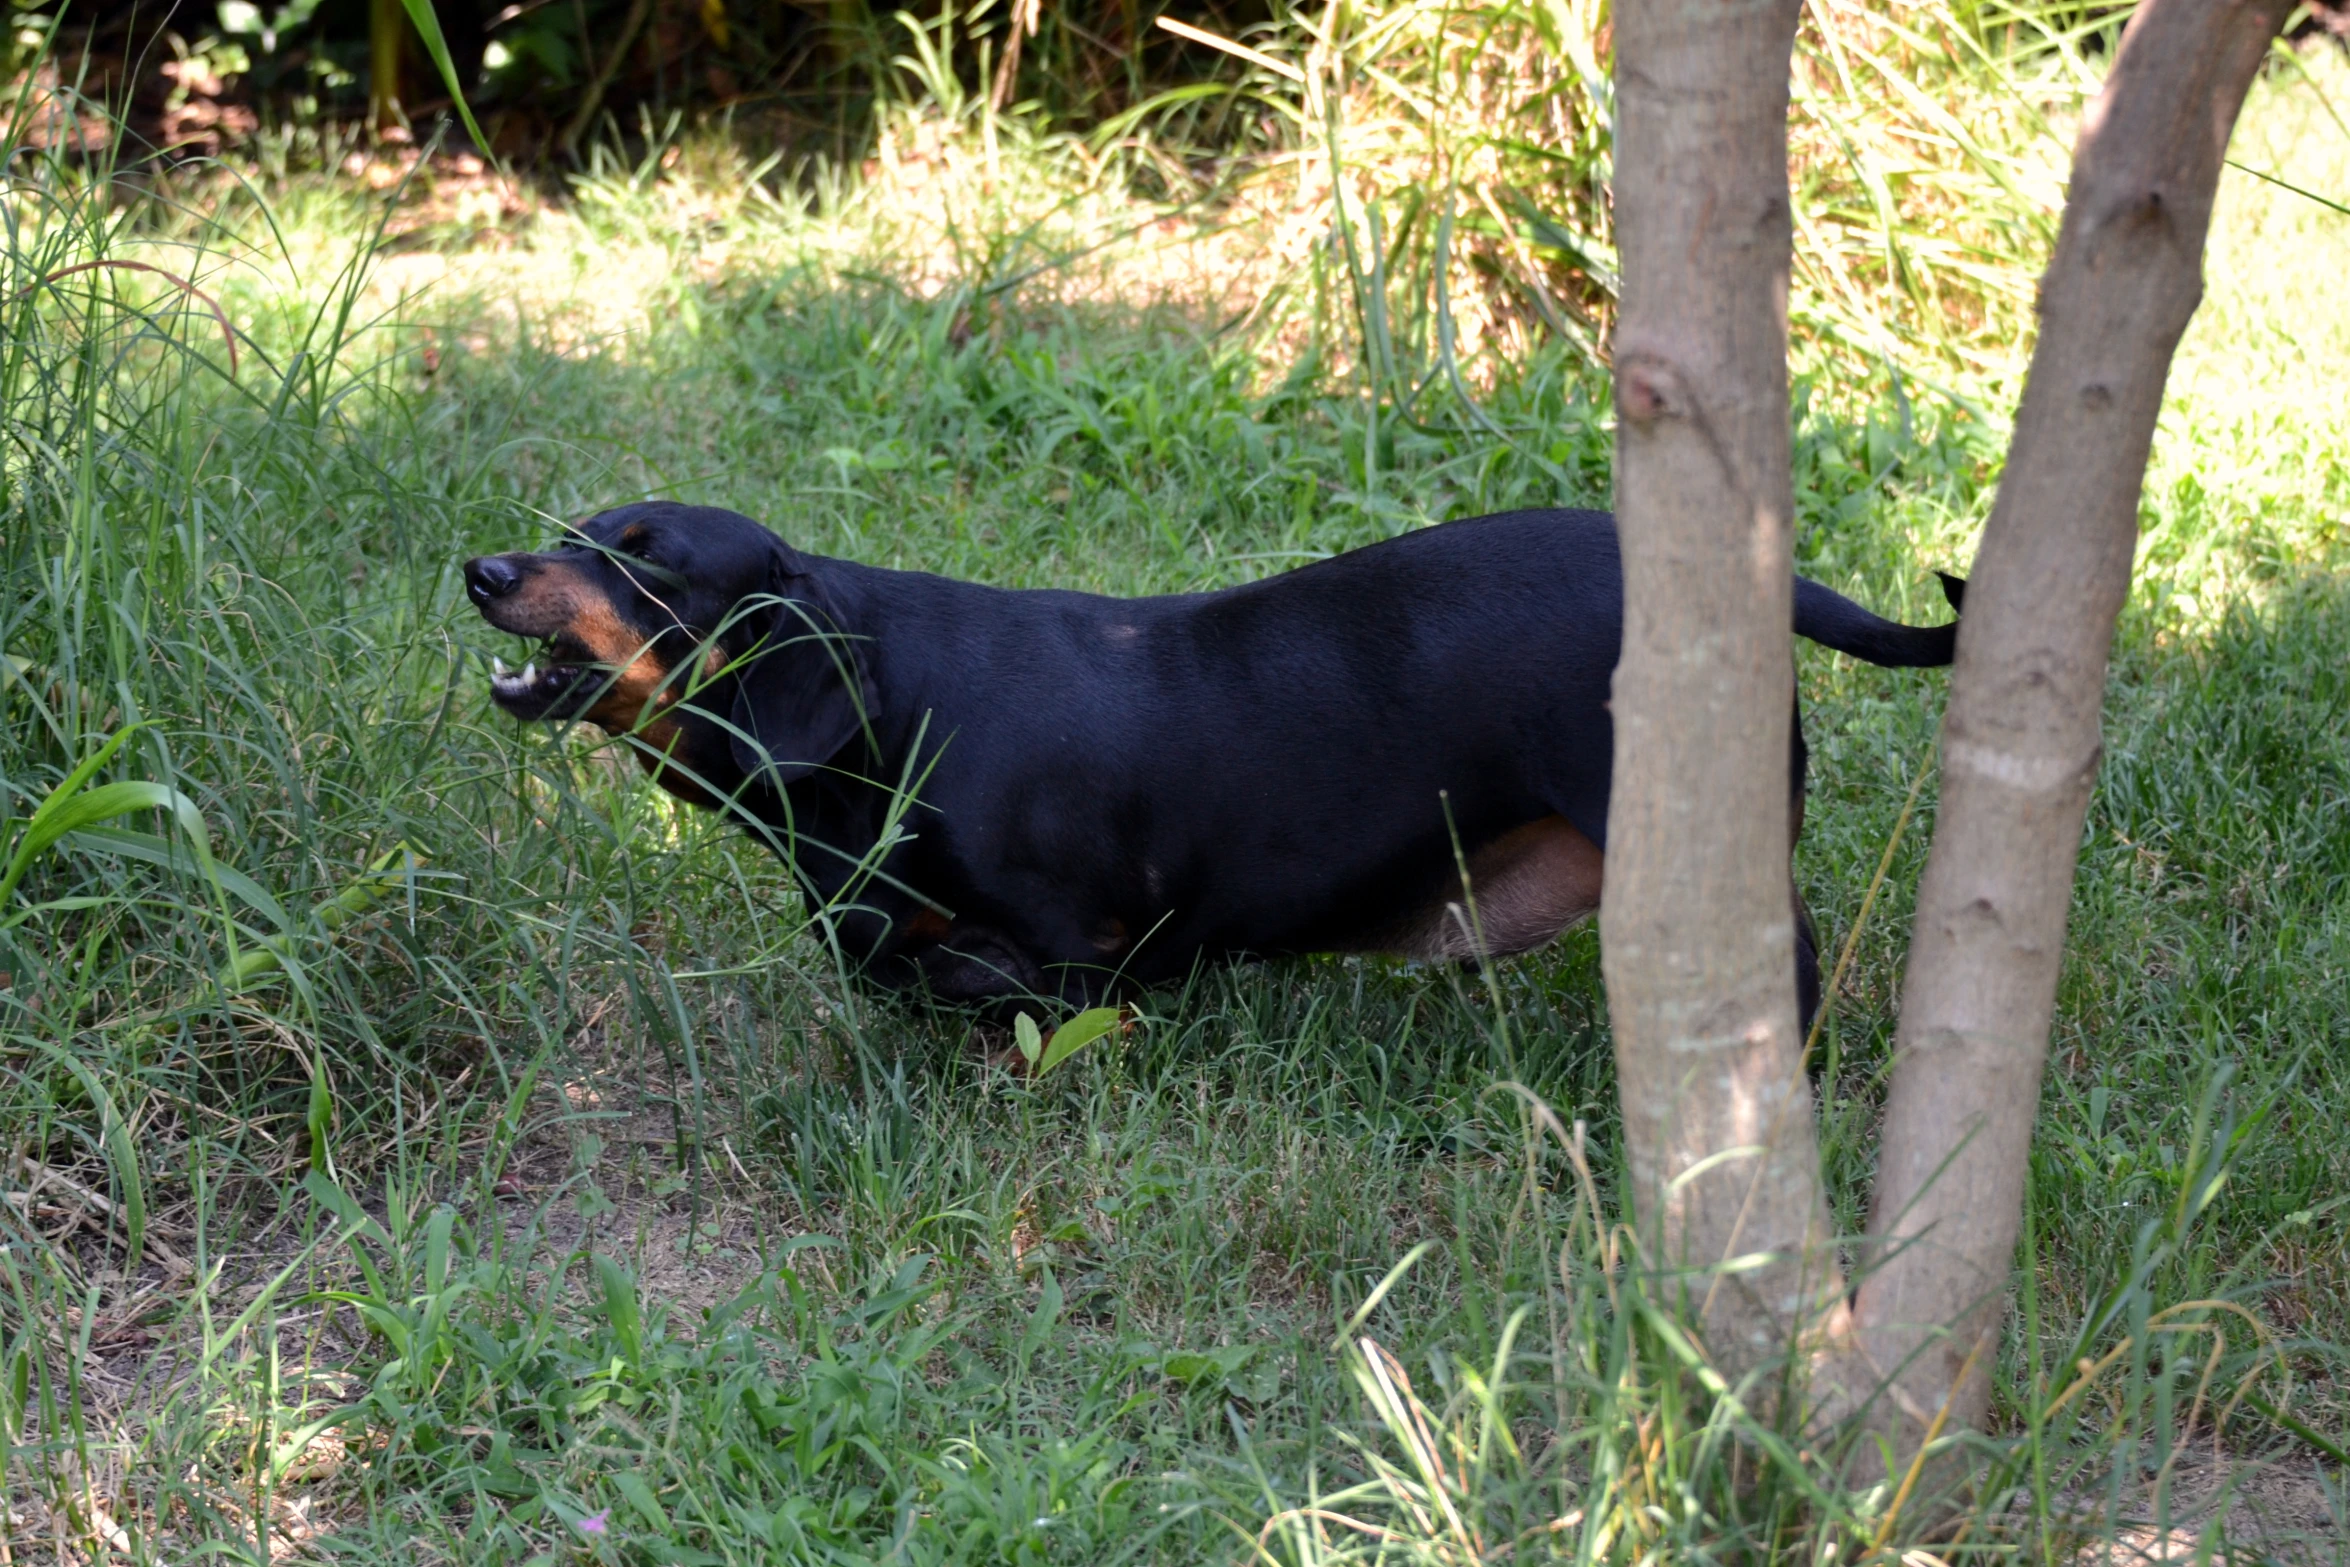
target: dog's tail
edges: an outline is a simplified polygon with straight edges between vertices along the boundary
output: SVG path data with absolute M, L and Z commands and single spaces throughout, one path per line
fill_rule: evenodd
M 1798 635 L 1873 664 L 1890 667 L 1931 667 L 1949 665 L 1953 661 L 1958 621 L 1935 627 L 1914 627 L 1886 620 L 1820 584 L 1800 577 L 1795 580 L 1794 629 Z M 1962 610 L 1965 581 L 1937 572 L 1952 610 Z

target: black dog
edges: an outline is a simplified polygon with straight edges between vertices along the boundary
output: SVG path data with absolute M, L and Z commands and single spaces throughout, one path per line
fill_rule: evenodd
M 892 987 L 922 983 L 943 1000 L 998 1003 L 1035 994 L 1074 1003 L 1186 975 L 1198 961 L 1324 951 L 1378 951 L 1439 960 L 1527 951 L 1592 913 L 1599 903 L 1613 745 L 1607 698 L 1620 643 L 1621 577 L 1613 518 L 1592 511 L 1526 511 L 1430 527 L 1256 583 L 1212 593 L 1140 599 L 993 588 L 802 554 L 747 517 L 716 509 L 646 502 L 597 515 L 556 550 L 467 561 L 467 590 L 492 626 L 546 644 L 523 672 L 493 675 L 495 702 L 521 719 L 584 719 L 633 736 L 656 782 L 696 806 L 729 808 L 777 847 L 867 974 Z M 1794 630 L 1879 666 L 1949 664 L 1957 626 L 1903 627 L 1799 578 Z M 1799 988 L 1809 1017 L 1819 976 L 1808 922 L 1799 919 Z M 1799 726 L 1790 763 L 1797 826 L 1806 759 Z M 1455 848 L 1466 858 L 1476 918 L 1468 918 Z

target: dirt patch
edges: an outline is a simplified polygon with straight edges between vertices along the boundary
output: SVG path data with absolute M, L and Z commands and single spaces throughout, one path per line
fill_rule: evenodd
M 2350 1560 L 2350 1512 L 2340 1479 L 2330 1477 L 2314 1457 L 2288 1450 L 2255 1457 L 2213 1452 L 2207 1443 L 2176 1454 L 2160 1492 L 2151 1487 L 2110 1521 L 2103 1519 L 2104 1498 L 2081 1497 L 2075 1516 L 2082 1520 L 2072 1560 L 2077 1567 L 2241 1567 L 2273 1563 L 2281 1567 L 2333 1567 Z
M 508 1245 L 527 1245 L 539 1268 L 602 1253 L 628 1264 L 646 1298 L 698 1315 L 734 1297 L 757 1277 L 773 1242 L 801 1233 L 721 1136 L 695 1161 L 662 1104 L 662 1087 L 613 1066 L 579 1073 L 545 1092 L 563 1108 L 513 1151 L 494 1188 Z
M 310 1540 L 352 1521 L 360 1499 L 344 1468 L 373 1437 L 362 1424 L 303 1435 L 298 1449 L 291 1433 L 364 1395 L 367 1375 L 391 1353 L 350 1306 L 319 1299 L 319 1291 L 365 1289 L 355 1257 L 329 1243 L 335 1226 L 302 1196 L 242 1233 L 199 1241 L 191 1229 L 155 1214 L 141 1268 L 129 1278 L 101 1263 L 108 1205 L 82 1172 L 42 1171 L 22 1207 L 38 1215 L 88 1208 L 90 1322 L 75 1308 L 54 1324 L 51 1365 L 69 1372 L 82 1406 L 78 1431 L 54 1445 L 46 1474 L 14 1466 L 0 1510 L 0 1562 L 84 1562 L 143 1543 L 162 1559 L 182 1559 L 193 1542 L 231 1530 L 251 1541 L 257 1496 L 267 1508 L 273 1560 L 310 1558 Z M 479 1239 L 479 1254 L 516 1258 L 534 1300 L 556 1271 L 569 1275 L 571 1308 L 593 1298 L 592 1252 L 623 1262 L 647 1308 L 668 1310 L 678 1336 L 691 1337 L 703 1315 L 745 1290 L 796 1225 L 721 1139 L 683 1170 L 662 1083 L 645 1080 L 602 1019 L 626 1009 L 608 1005 L 577 1036 L 568 1077 L 540 1089 L 528 1133 L 485 1189 L 479 1157 L 412 1201 L 452 1200 Z M 351 1175 L 342 1186 L 379 1224 L 386 1220 L 382 1179 Z M 169 1516 L 153 1516 L 156 1463 L 185 1464 Z M 38 1429 L 16 1434 L 20 1456 L 45 1443 Z M 255 1483 L 266 1463 L 281 1471 L 274 1487 Z

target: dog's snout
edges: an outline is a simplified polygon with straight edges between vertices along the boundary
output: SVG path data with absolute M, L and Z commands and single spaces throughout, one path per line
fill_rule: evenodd
M 505 557 L 489 556 L 468 560 L 463 568 L 468 595 L 478 605 L 485 605 L 514 591 L 521 583 L 521 574 L 517 567 Z

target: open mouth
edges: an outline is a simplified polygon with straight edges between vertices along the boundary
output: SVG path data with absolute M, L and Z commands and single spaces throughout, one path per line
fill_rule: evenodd
M 491 695 L 498 706 L 512 715 L 527 720 L 578 716 L 579 711 L 610 678 L 610 670 L 594 663 L 571 660 L 557 642 L 550 642 L 519 670 L 509 668 L 501 657 L 492 659 Z

